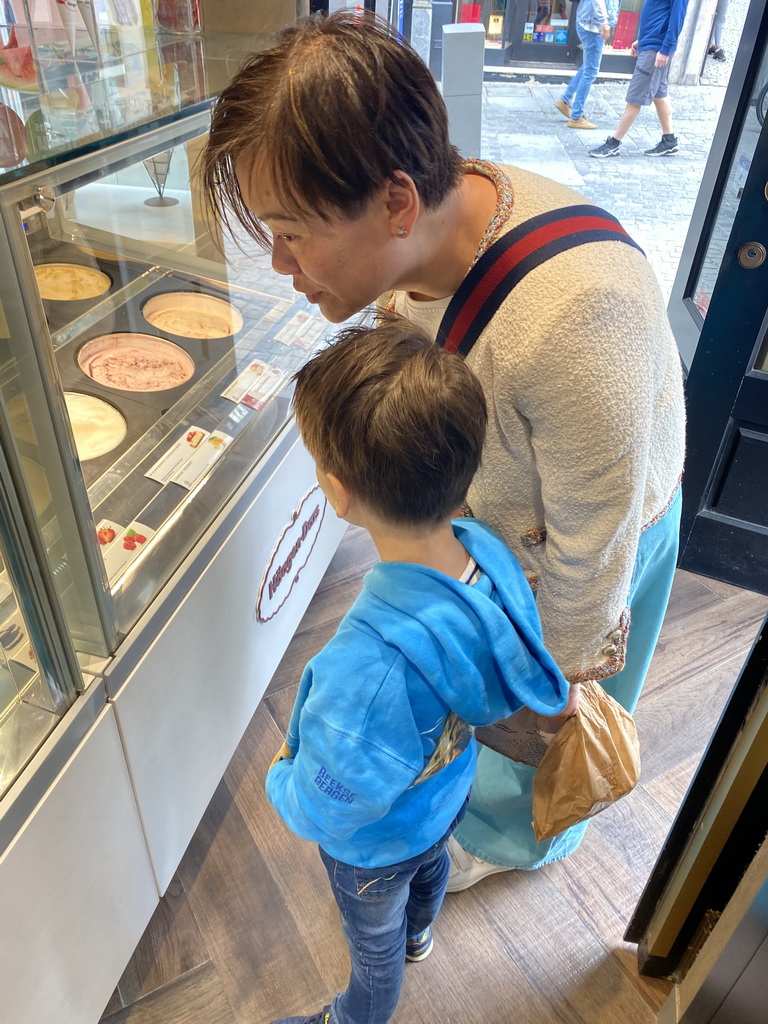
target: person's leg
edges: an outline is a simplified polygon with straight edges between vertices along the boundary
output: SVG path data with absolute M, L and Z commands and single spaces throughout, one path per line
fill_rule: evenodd
M 586 58 L 585 43 L 585 36 L 591 35 L 577 24 L 576 28 L 579 39 L 582 45 L 583 55 L 582 64 L 577 71 L 572 77 L 561 96 L 561 100 L 563 104 L 571 105 L 584 73 L 585 62 Z M 558 109 L 563 109 L 558 105 Z
M 579 85 L 583 73 L 584 65 L 582 65 L 571 79 L 561 95 L 561 100 L 564 104 L 571 105 L 575 94 Z
M 711 54 L 715 50 L 721 49 L 722 41 L 722 36 L 729 5 L 729 0 L 719 0 L 717 7 L 713 25 L 711 40 L 711 45 L 709 51 Z
M 625 110 L 614 133 L 602 144 L 588 151 L 591 157 L 599 158 L 616 157 L 620 155 L 623 138 L 634 123 L 642 106 L 650 104 L 656 90 L 651 91 L 651 83 L 655 54 L 651 51 L 641 51 L 637 58 L 634 71 L 627 90 Z
M 656 97 L 653 101 L 656 112 L 660 122 L 663 134 L 668 135 L 673 135 L 671 108 L 668 99 L 666 97 Z
M 361 869 L 335 860 L 320 849 L 320 855 L 326 869 L 339 910 L 350 953 L 351 973 L 348 988 L 335 996 L 331 1004 L 331 1024 L 386 1024 L 395 1010 L 399 996 L 405 961 L 406 927 L 406 906 L 409 896 L 409 886 L 416 869 L 407 869 L 409 862 L 380 869 Z
M 662 139 L 657 145 L 645 151 L 646 156 L 664 156 L 676 154 L 679 150 L 678 140 L 673 132 L 671 107 L 667 99 L 669 64 L 655 70 L 655 80 L 656 88 L 654 92 L 653 102 L 662 128 Z
M 510 760 L 488 748 L 482 746 L 466 816 L 453 835 L 462 849 L 491 867 L 490 872 L 474 866 L 472 882 L 502 868 L 534 869 L 569 855 L 579 846 L 589 822 L 583 822 L 550 839 L 537 843 L 531 826 L 533 777 L 536 769 Z M 630 712 L 634 711 L 656 646 L 670 593 L 677 559 L 681 502 L 679 491 L 668 512 L 641 535 L 629 597 L 631 619 L 624 669 L 602 682 L 603 688 Z M 466 886 L 458 873 L 452 873 L 447 891 L 458 891 Z
M 410 883 L 408 900 L 406 906 L 407 938 L 411 939 L 423 933 L 436 919 L 444 898 L 450 869 L 449 859 L 445 849 L 448 839 L 447 835 L 435 852 L 435 856 L 423 864 L 418 870 Z
M 613 134 L 614 139 L 621 142 L 639 115 L 641 108 L 640 104 L 628 103 L 616 129 Z
M 604 44 L 603 40 L 599 33 L 584 31 L 580 33 L 583 46 L 583 61 L 580 78 L 575 92 L 572 107 L 572 120 L 577 120 L 584 116 L 584 107 L 592 85 L 596 79 L 599 70 Z

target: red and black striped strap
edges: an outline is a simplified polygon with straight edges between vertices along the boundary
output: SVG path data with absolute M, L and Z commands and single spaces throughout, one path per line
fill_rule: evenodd
M 554 210 L 534 217 L 501 236 L 476 262 L 454 295 L 442 319 L 437 336 L 438 343 L 447 350 L 466 356 L 505 298 L 523 277 L 555 255 L 588 242 L 612 240 L 622 241 L 642 251 L 613 216 L 592 205 L 577 205 Z

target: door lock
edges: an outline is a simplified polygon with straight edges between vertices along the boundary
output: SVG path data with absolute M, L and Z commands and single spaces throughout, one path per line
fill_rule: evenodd
M 760 242 L 750 242 L 742 246 L 738 251 L 737 259 L 740 265 L 746 269 L 754 269 L 760 266 L 766 259 L 766 249 Z

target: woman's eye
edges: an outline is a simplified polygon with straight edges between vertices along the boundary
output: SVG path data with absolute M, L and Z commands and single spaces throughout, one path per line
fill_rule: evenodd
M 276 237 L 288 243 L 295 241 L 296 236 L 287 234 L 278 234 Z

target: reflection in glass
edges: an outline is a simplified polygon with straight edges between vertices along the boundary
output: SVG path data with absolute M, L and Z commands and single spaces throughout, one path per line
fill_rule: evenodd
M 522 42 L 529 43 L 566 45 L 571 6 L 570 0 L 539 0 L 538 4 L 531 1 L 527 5 L 523 30 Z
M 734 151 L 715 220 L 705 254 L 692 295 L 694 303 L 702 317 L 706 317 L 715 285 L 744 187 L 749 172 L 761 129 L 761 124 L 757 115 L 756 104 L 764 86 L 768 83 L 768 51 L 766 51 L 756 78 L 754 88 Z
M 0 557 L 0 798 L 55 725 L 60 715 L 52 696 L 41 677 L 37 652 L 31 640 L 26 621 L 19 607 L 4 561 Z
M 768 373 L 768 332 L 764 338 L 759 351 L 754 367 L 755 370 Z
M 625 55 L 629 53 L 633 42 L 637 40 L 639 19 L 645 0 L 621 0 L 616 27 L 604 49 L 604 54 L 608 55 L 612 53 Z

